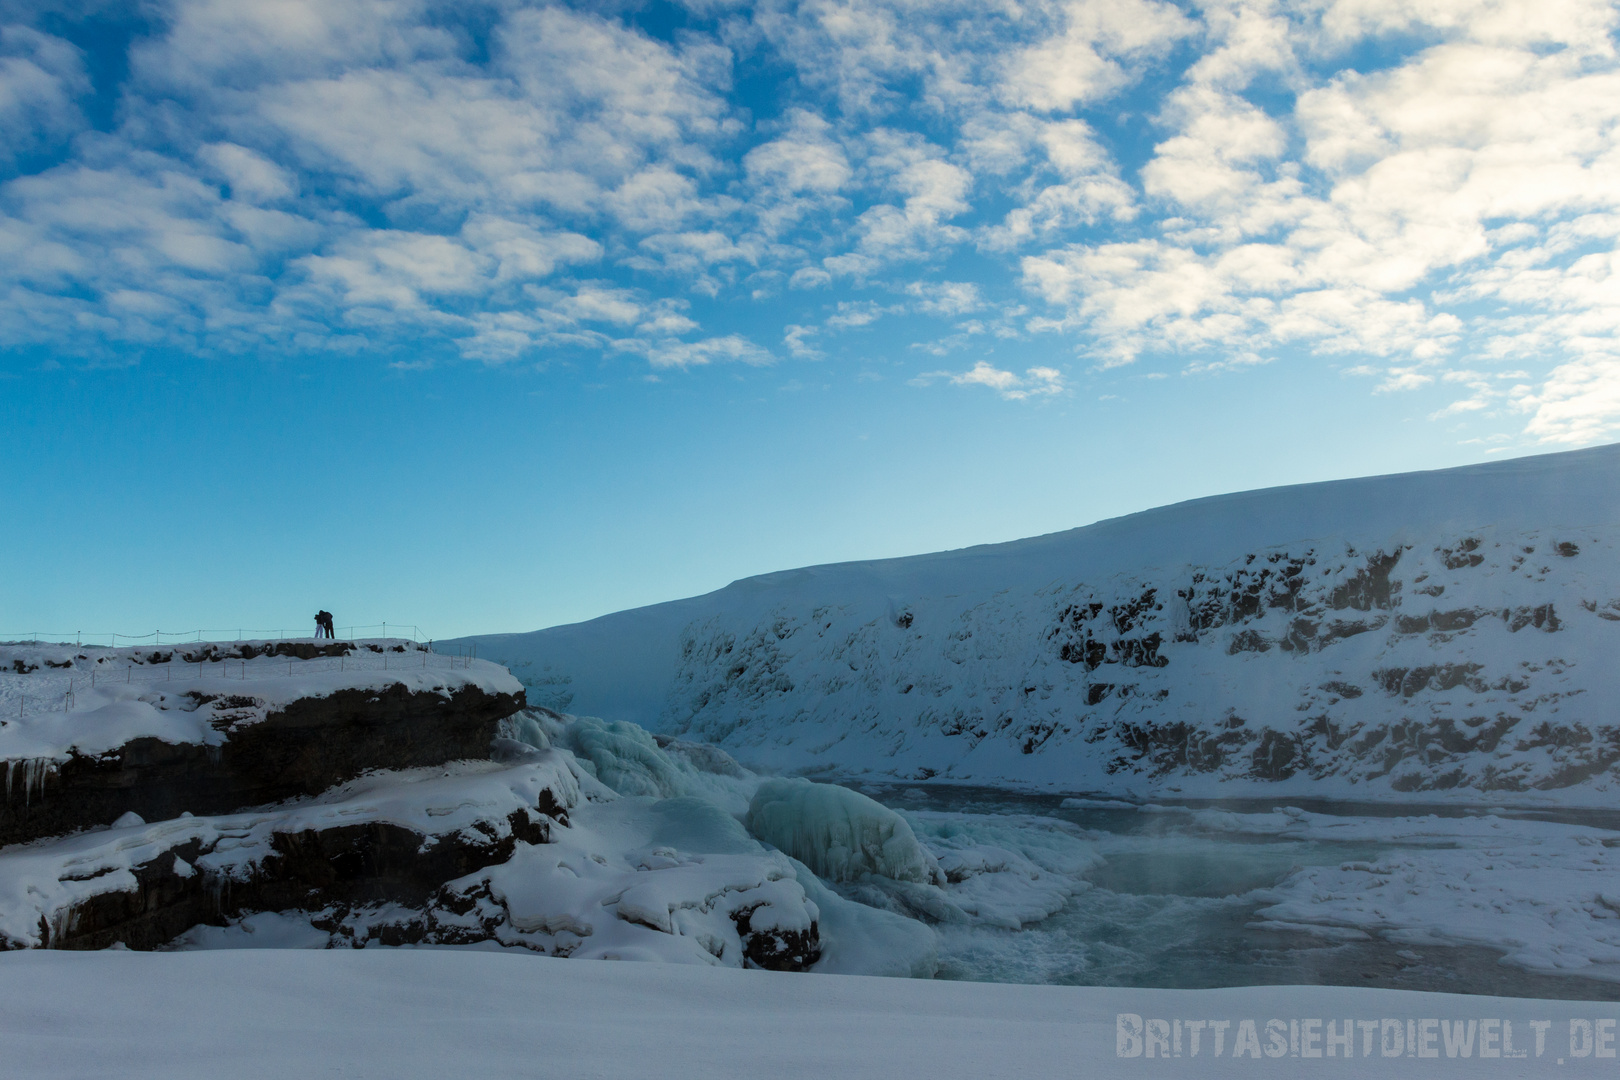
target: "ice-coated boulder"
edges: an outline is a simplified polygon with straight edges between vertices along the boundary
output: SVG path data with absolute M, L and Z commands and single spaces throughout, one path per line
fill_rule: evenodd
M 781 778 L 764 781 L 751 800 L 745 823 L 752 834 L 806 864 L 815 874 L 833 881 L 852 881 L 871 873 L 900 881 L 940 884 L 945 880 L 935 860 L 918 842 L 909 824 L 900 815 L 862 794 L 837 785 L 816 783 L 802 778 Z

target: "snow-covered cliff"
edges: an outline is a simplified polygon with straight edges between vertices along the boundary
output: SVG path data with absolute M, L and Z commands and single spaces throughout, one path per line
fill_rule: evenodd
M 1025 541 L 901 559 L 806 568 L 742 580 L 712 594 L 532 633 L 475 638 L 480 655 L 509 665 L 532 701 L 719 743 L 750 763 L 798 772 L 1133 793 L 1450 797 L 1489 801 L 1604 803 L 1620 753 L 1620 446 L 1447 470 L 1300 486 L 1203 499 Z

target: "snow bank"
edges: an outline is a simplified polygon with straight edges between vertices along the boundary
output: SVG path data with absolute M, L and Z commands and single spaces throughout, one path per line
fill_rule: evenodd
M 1614 1002 L 1556 1002 L 1329 987 L 1274 987 L 1205 991 L 1002 985 L 741 972 L 700 966 L 607 964 L 436 950 L 309 951 L 268 949 L 225 954 L 33 953 L 0 955 L 0 1036 L 8 1072 L 38 1080 L 93 1076 L 162 1080 L 343 1075 L 410 1080 L 463 1076 L 514 1078 L 543 1075 L 674 1080 L 769 1077 L 874 1080 L 925 1076 L 942 1080 L 1055 1076 L 1231 1078 L 1373 1075 L 1392 1078 L 1495 1076 L 1580 1078 L 1613 1076 L 1616 1063 L 1582 1038 L 1614 1030 Z M 1327 1020 L 1372 1023 L 1370 1057 L 1357 1028 L 1350 1062 L 1341 1054 L 1312 1060 Z M 1166 1050 L 1148 1059 L 1128 1038 L 1133 1020 L 1162 1020 L 1167 1043 L 1180 1020 L 1182 1056 Z M 1251 1021 L 1264 1045 L 1269 1019 L 1280 1021 L 1282 1058 L 1234 1056 L 1242 1022 Z M 1409 1019 L 1424 1053 L 1384 1055 L 1380 1042 L 1385 1018 L 1404 1030 Z M 1497 1054 L 1504 1020 L 1523 1059 L 1479 1057 L 1479 1030 L 1492 1023 Z M 1468 1058 L 1440 1036 L 1471 1027 Z M 1213 1019 L 1225 1023 L 1221 1056 L 1215 1058 Z M 1190 1020 L 1204 1023 L 1194 1057 Z M 1289 1050 L 1290 1030 L 1299 1032 L 1300 1053 Z
M 903 882 L 942 883 L 944 878 L 935 860 L 919 845 L 911 828 L 900 815 L 860 793 L 836 785 L 815 783 L 802 778 L 771 779 L 761 783 L 750 804 L 745 822 L 750 832 L 804 863 L 819 876 L 835 881 L 852 881 L 870 873 Z

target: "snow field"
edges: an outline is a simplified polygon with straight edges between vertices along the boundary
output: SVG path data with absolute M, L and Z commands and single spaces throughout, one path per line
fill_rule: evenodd
M 404 949 L 345 951 L 264 950 L 223 953 L 15 953 L 0 955 L 0 1075 L 45 1080 L 110 1076 L 180 1080 L 336 1075 L 387 1080 L 455 1076 L 697 1079 L 770 1076 L 787 1080 L 1084 1076 L 1299 1077 L 1611 1076 L 1615 1059 L 1597 1056 L 1596 1032 L 1614 1031 L 1613 1002 L 1556 1002 L 1304 986 L 1185 991 L 1003 985 L 731 971 L 698 966 L 574 962 L 487 952 Z M 1351 1045 L 1356 1060 L 1302 1056 L 1323 1051 L 1323 1030 L 1359 1021 L 1405 1028 L 1410 1020 L 1415 1053 L 1384 1057 L 1376 1037 L 1366 1057 L 1359 1030 Z M 1281 1033 L 1281 1056 L 1232 1057 L 1245 1020 L 1267 1048 L 1272 1019 Z M 1503 1021 L 1510 1024 L 1524 1059 L 1480 1058 L 1480 1048 L 1500 1050 Z M 1137 1035 L 1162 1036 L 1151 1060 L 1129 1041 L 1134 1020 Z M 1212 1021 L 1226 1025 L 1222 1056 L 1214 1057 Z M 1201 1024 L 1199 1055 L 1192 1056 L 1191 1021 Z M 1483 1021 L 1499 1036 L 1489 1047 L 1478 1037 Z M 1156 1054 L 1176 1039 L 1181 1057 Z M 1543 1024 L 1540 1055 L 1533 1024 Z

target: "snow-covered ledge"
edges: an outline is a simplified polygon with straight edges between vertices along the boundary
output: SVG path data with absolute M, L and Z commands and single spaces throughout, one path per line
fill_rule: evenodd
M 523 687 L 500 665 L 436 655 L 413 643 L 385 639 L 331 648 L 339 655 L 287 656 L 282 642 L 257 642 L 117 650 L 31 644 L 0 646 L 0 757 L 7 784 L 0 808 L 0 845 L 108 823 L 130 809 L 151 821 L 185 813 L 216 814 L 318 792 L 370 769 L 423 767 L 461 758 L 486 758 L 497 723 L 524 707 Z

